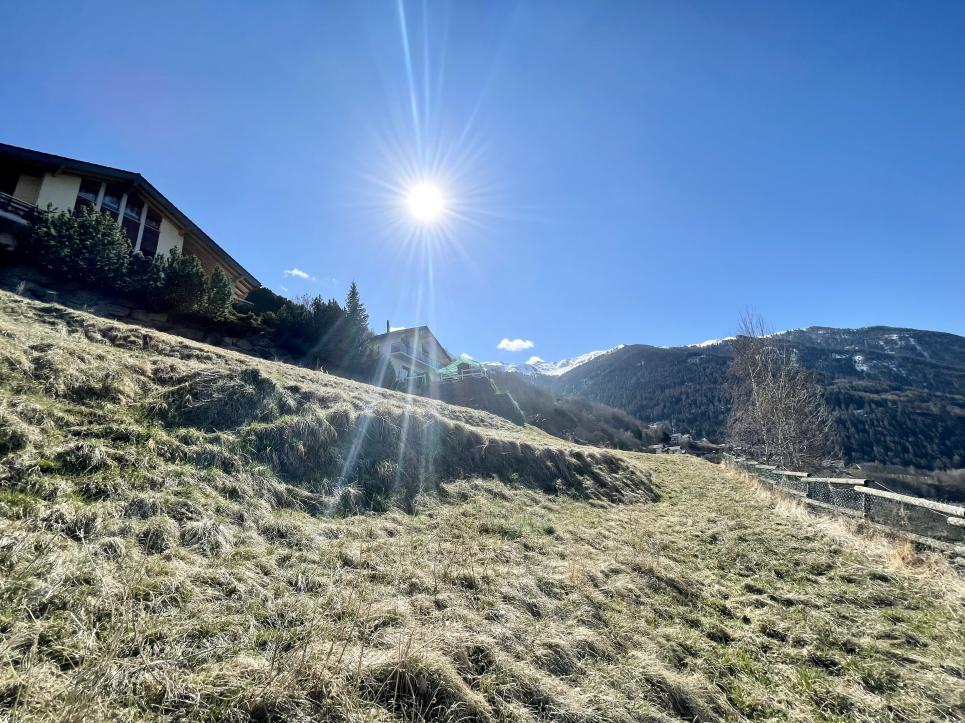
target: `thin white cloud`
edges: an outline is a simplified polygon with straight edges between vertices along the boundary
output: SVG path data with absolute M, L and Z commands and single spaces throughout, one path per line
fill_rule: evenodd
M 460 356 L 465 359 L 472 360 L 473 358 L 472 356 L 467 353 L 463 352 Z
M 513 352 L 516 352 L 532 348 L 535 346 L 534 342 L 530 340 L 518 339 L 513 339 L 503 338 L 497 346 L 497 349 Z
M 295 277 L 306 280 L 314 281 L 318 280 L 315 277 L 304 271 L 296 267 L 292 267 L 294 268 L 284 270 L 283 272 L 285 276 Z
M 533 365 L 545 361 L 541 357 L 534 355 L 527 360 L 526 364 Z

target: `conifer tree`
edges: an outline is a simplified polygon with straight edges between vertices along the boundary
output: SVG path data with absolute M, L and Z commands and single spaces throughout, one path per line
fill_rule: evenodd
M 353 280 L 346 298 L 345 309 L 346 316 L 351 329 L 356 333 L 359 338 L 365 336 L 364 332 L 368 331 L 369 319 L 368 313 L 360 298 L 357 285 Z
M 351 376 L 358 378 L 369 378 L 377 362 L 377 356 L 368 343 L 371 333 L 368 325 L 370 316 L 361 300 L 357 285 L 353 280 L 346 298 L 344 312 L 345 325 L 343 338 L 346 350 L 340 366 Z

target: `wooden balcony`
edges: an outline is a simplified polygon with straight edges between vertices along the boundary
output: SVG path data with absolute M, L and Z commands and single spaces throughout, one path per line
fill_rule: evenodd
M 38 211 L 37 207 L 33 205 L 20 200 L 9 194 L 0 192 L 0 219 L 24 226 L 31 224 L 37 216 Z

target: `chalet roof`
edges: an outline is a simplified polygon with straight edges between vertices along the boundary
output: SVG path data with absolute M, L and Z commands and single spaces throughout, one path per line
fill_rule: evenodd
M 438 342 L 438 340 L 427 325 L 420 325 L 422 326 L 410 327 L 406 327 L 394 329 L 386 333 L 374 336 L 372 340 L 379 340 L 386 338 L 404 335 L 413 332 L 419 332 L 421 336 L 424 333 L 430 336 Z
M 247 276 L 256 287 L 260 285 L 257 279 L 175 205 L 139 173 L 42 152 L 7 144 L 0 143 L 0 155 L 11 157 L 44 170 L 57 172 L 70 171 L 86 176 L 127 183 L 132 189 L 136 188 L 155 206 L 206 245 L 211 246 L 218 256 L 224 259 L 227 270 L 235 276 Z
M 453 355 L 445 348 L 427 325 L 422 325 L 418 326 L 402 328 L 390 330 L 389 332 L 374 336 L 372 342 L 377 343 L 385 339 L 389 339 L 415 333 L 420 337 L 430 337 L 438 346 L 450 360 L 454 359 Z

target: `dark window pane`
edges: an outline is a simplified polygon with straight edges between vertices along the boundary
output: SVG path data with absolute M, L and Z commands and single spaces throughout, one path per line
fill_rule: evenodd
M 161 216 L 153 208 L 149 207 L 146 217 L 145 226 L 159 231 L 161 226 Z
M 141 215 L 144 207 L 143 201 L 135 195 L 129 195 L 126 203 L 122 221 L 122 227 L 132 244 L 136 243 L 138 233 L 140 226 Z
M 123 194 L 123 187 L 115 184 L 108 184 L 105 190 L 101 205 L 101 211 L 109 215 L 116 220 L 118 217 L 121 198 Z
M 79 211 L 86 206 L 94 206 L 96 202 L 101 186 L 101 182 L 87 179 L 81 181 L 81 184 L 77 199 L 75 203 L 75 211 Z
M 143 202 L 136 196 L 130 195 L 127 200 L 124 214 L 125 218 L 129 218 L 138 222 L 139 224 L 143 206 Z
M 2 166 L 0 169 L 0 193 L 4 193 L 9 195 L 13 195 L 19 179 L 20 174 L 19 169 L 8 166 Z
M 136 244 L 138 233 L 140 226 L 139 221 L 135 221 L 131 219 L 126 215 L 122 221 L 122 228 L 125 234 L 130 241 L 132 245 Z
M 161 216 L 152 209 L 148 207 L 141 239 L 140 251 L 145 256 L 150 257 L 155 255 L 157 251 L 159 240 L 161 221 Z

